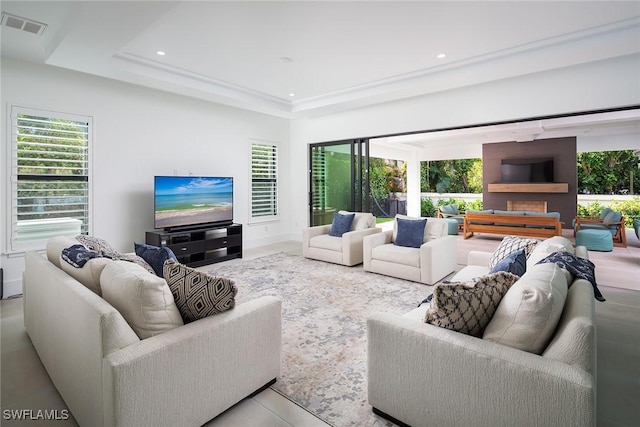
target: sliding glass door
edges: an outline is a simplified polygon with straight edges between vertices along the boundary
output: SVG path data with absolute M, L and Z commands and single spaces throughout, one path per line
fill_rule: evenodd
M 369 183 L 368 175 L 369 167 L 369 141 L 365 139 L 352 140 L 328 143 L 310 144 L 309 160 L 310 186 L 309 195 L 310 221 L 312 226 L 328 224 L 332 223 L 333 213 L 340 210 L 370 212 Z

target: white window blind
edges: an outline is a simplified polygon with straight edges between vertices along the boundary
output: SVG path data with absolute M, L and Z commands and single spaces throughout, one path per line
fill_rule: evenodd
M 73 236 L 88 232 L 89 222 L 89 148 L 91 121 L 89 117 L 77 116 L 18 107 L 12 107 L 11 206 L 11 249 L 15 251 L 29 249 L 41 249 L 46 239 L 59 235 Z
M 254 219 L 270 219 L 278 215 L 278 146 L 272 143 L 252 142 L 251 147 L 251 176 L 252 180 L 251 203 L 251 217 Z

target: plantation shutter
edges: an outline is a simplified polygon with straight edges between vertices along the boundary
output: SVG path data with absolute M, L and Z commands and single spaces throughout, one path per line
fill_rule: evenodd
M 278 200 L 277 194 L 278 186 L 277 177 L 278 173 L 277 166 L 278 146 L 270 143 L 259 143 L 253 142 L 251 145 L 251 165 L 252 181 L 251 204 L 251 218 L 267 218 L 277 216 L 278 212 L 277 204 Z
M 90 118 L 73 116 L 57 113 L 12 107 L 12 134 L 11 249 L 16 250 L 38 248 L 42 248 L 45 240 L 53 236 L 64 235 L 74 236 L 81 233 L 87 234 L 89 225 L 89 135 L 91 124 Z

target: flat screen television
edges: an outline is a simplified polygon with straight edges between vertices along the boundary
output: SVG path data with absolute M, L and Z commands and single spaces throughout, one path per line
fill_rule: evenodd
M 229 224 L 233 222 L 233 177 L 155 176 L 154 183 L 154 225 L 155 229 L 175 230 L 191 228 L 202 225 Z
M 554 183 L 554 162 L 552 158 L 545 158 L 543 159 L 503 159 L 501 162 L 501 182 L 506 183 Z

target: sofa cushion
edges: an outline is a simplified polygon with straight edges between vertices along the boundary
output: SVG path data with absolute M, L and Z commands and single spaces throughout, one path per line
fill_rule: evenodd
M 505 236 L 499 246 L 491 256 L 488 267 L 491 269 L 500 261 L 510 254 L 519 250 L 524 250 L 525 256 L 528 257 L 535 247 L 538 242 L 536 239 L 522 238 L 515 236 Z
M 460 213 L 458 209 L 456 204 L 447 204 L 449 205 L 444 205 L 440 207 L 440 211 L 445 214 L 454 215 L 456 215 Z
M 410 220 L 401 218 L 397 218 L 397 235 L 394 244 L 400 246 L 414 248 L 418 248 L 423 244 L 425 228 L 427 221 L 426 219 L 414 220 Z
M 562 313 L 567 293 L 567 282 L 566 277 L 559 267 L 554 264 L 539 264 L 534 266 L 513 285 L 502 299 L 493 317 L 484 331 L 483 339 L 536 354 L 541 354 L 551 338 Z
M 498 210 L 494 210 L 493 214 L 498 215 L 503 215 L 520 216 L 524 216 L 526 212 L 522 211 L 516 211 Z M 504 223 L 497 222 L 493 225 L 503 226 L 520 227 L 524 227 L 524 224 L 520 224 Z
M 470 282 L 449 284 L 437 284 L 434 288 L 434 296 L 424 319 L 426 323 L 474 336 L 481 337 L 486 326 L 491 319 L 503 296 L 513 284 L 518 280 L 518 276 L 504 272 L 499 272 L 477 278 Z
M 327 234 L 323 234 L 321 235 L 315 236 L 309 239 L 309 246 L 315 248 L 325 249 L 333 251 L 342 252 L 343 245 L 342 238 L 338 237 L 331 236 Z
M 392 244 L 385 244 L 374 247 L 371 253 L 372 260 L 378 260 L 401 265 L 407 265 L 419 268 L 420 266 L 420 251 L 413 248 L 399 246 Z
M 47 240 L 46 245 L 46 255 L 48 260 L 59 268 L 61 268 L 61 254 L 63 249 L 70 247 L 75 244 L 80 243 L 75 238 L 64 236 L 56 236 L 58 237 L 53 237 Z
M 595 310 L 591 285 L 583 280 L 578 280 L 569 287 L 564 309 L 552 339 L 542 354 L 543 357 L 560 361 L 569 365 L 576 366 L 590 373 L 595 373 L 595 364 L 596 360 L 594 356 L 595 350 L 594 346 L 596 330 L 595 319 Z
M 340 237 L 345 233 L 350 231 L 355 215 L 354 213 L 342 214 L 338 212 L 334 212 L 332 224 L 329 232 L 329 236 Z
M 489 214 L 493 214 L 495 210 L 489 209 L 487 210 L 466 210 L 466 213 L 470 213 Z M 470 221 L 471 224 L 488 225 L 493 225 L 493 221 L 484 222 L 486 221 Z
M 168 259 L 163 266 L 164 276 L 175 299 L 176 304 L 185 323 L 190 322 L 231 309 L 235 306 L 235 297 L 238 292 L 234 282 L 225 278 L 212 276 Z
M 561 217 L 559 212 L 548 212 L 544 213 L 532 212 L 526 212 L 527 217 L 528 216 L 550 217 L 556 218 L 559 222 Z M 535 225 L 527 224 L 526 227 L 531 228 L 538 228 L 553 229 L 556 227 L 552 226 L 540 225 Z
M 107 264 L 112 262 L 111 259 L 104 257 L 99 257 L 90 259 L 80 268 L 73 266 L 64 260 L 60 254 L 60 268 L 66 273 L 98 295 L 102 295 L 100 280 L 101 275 L 104 268 Z
M 598 288 L 595 276 L 595 264 L 588 259 L 582 258 L 568 252 L 554 252 L 539 262 L 539 264 L 548 263 L 553 263 L 566 270 L 573 276 L 582 279 L 586 280 L 591 283 L 594 293 L 596 299 L 600 301 L 605 301 L 605 300 Z
M 144 259 L 153 269 L 156 275 L 163 278 L 163 268 L 164 262 L 168 259 L 178 260 L 171 249 L 167 247 L 158 247 L 141 243 L 134 242 L 134 249 L 136 254 Z
M 536 264 L 541 260 L 545 258 L 550 254 L 556 252 L 563 251 L 571 253 L 575 253 L 575 249 L 571 241 L 565 237 L 561 236 L 554 236 L 539 242 L 534 248 L 527 259 L 527 268 L 529 268 Z
M 376 224 L 376 218 L 371 213 L 365 212 L 356 212 L 342 211 L 342 210 L 338 212 L 341 214 L 355 214 L 351 227 L 350 231 L 361 230 L 370 228 L 374 228 Z
M 518 276 L 522 276 L 526 271 L 526 257 L 523 250 L 518 250 L 510 254 L 497 263 L 490 271 L 490 273 L 494 273 L 499 271 L 503 271 L 508 272 L 514 274 Z
M 103 298 L 117 309 L 138 336 L 142 339 L 154 336 L 180 326 L 184 324 L 169 288 L 165 280 L 147 271 L 139 265 L 125 261 L 112 261 L 105 266 L 102 272 L 100 282 Z

